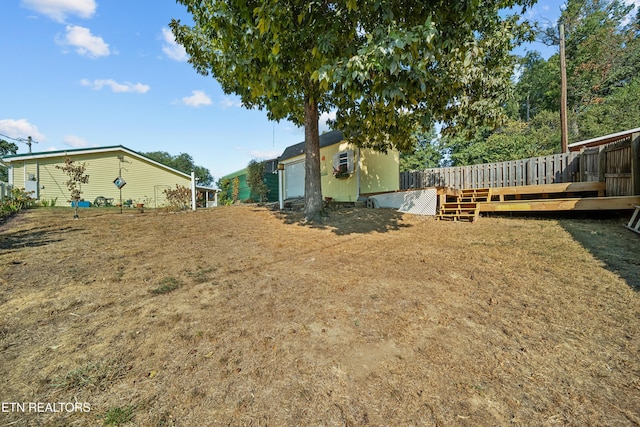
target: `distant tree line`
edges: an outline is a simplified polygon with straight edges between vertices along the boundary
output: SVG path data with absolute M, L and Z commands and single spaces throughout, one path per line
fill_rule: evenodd
M 189 174 L 194 171 L 197 183 L 204 186 L 210 186 L 213 182 L 213 178 L 207 168 L 195 165 L 193 159 L 189 154 L 183 153 L 175 156 L 163 151 L 156 151 L 154 152 L 141 153 L 145 156 L 162 164 L 182 172 Z

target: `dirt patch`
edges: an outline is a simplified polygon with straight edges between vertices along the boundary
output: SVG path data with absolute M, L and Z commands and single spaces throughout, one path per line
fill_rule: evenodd
M 617 220 L 602 221 L 506 218 L 482 218 L 477 224 L 442 222 L 387 210 L 343 209 L 331 213 L 322 226 L 301 226 L 299 216 L 246 206 L 177 213 L 119 211 L 93 208 L 81 211 L 81 219 L 73 221 L 71 209 L 33 209 L 0 226 L 0 401 L 4 402 L 1 425 L 88 425 L 128 422 L 134 425 L 378 425 L 640 425 L 640 297 L 634 288 L 639 268 L 627 260 L 640 260 L 640 240 Z M 89 410 L 31 412 L 7 403 L 75 402 Z

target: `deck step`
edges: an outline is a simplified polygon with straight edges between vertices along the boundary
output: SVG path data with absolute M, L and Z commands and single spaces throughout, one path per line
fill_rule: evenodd
M 455 221 L 465 219 L 474 222 L 479 218 L 479 211 L 478 202 L 485 202 L 490 200 L 491 196 L 489 188 L 481 188 L 479 189 L 464 189 L 460 191 L 454 200 L 447 200 L 441 204 L 437 218 L 440 220 L 447 219 Z

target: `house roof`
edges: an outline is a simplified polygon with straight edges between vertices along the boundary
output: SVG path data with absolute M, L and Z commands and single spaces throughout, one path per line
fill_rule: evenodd
M 220 180 L 231 179 L 247 174 L 247 168 L 246 168 L 239 170 L 229 174 L 220 177 Z
M 320 135 L 320 148 L 330 146 L 340 142 L 344 140 L 344 137 L 341 131 L 334 131 L 336 130 Z M 287 147 L 282 154 L 277 160 L 281 161 L 301 155 L 305 153 L 305 143 L 304 141 L 297 144 Z
M 48 151 L 43 152 L 8 155 L 3 156 L 0 160 L 5 163 L 10 163 L 16 161 L 33 160 L 38 159 L 86 154 L 117 152 L 123 152 L 153 164 L 156 166 L 176 174 L 184 176 L 186 178 L 191 178 L 190 174 L 185 173 L 158 162 L 146 156 L 121 145 L 113 146 L 86 148 Z
M 591 139 L 570 144 L 568 146 L 569 151 L 579 151 L 584 148 L 594 147 L 618 141 L 629 138 L 631 138 L 631 134 L 640 132 L 640 128 L 637 128 L 628 130 Z

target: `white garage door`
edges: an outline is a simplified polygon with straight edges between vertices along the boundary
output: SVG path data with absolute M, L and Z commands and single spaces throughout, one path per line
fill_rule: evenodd
M 304 182 L 305 174 L 304 161 L 284 165 L 285 167 L 285 199 L 304 196 Z

